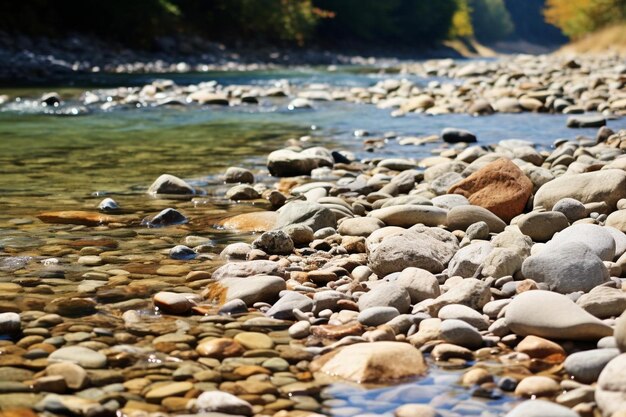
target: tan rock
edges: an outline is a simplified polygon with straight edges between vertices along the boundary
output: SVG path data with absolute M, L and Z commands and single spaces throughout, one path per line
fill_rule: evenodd
M 523 379 L 516 388 L 515 394 L 519 396 L 528 397 L 536 396 L 537 397 L 550 397 L 558 393 L 561 389 L 559 384 L 554 379 L 544 376 L 531 376 Z
M 533 184 L 526 176 L 514 163 L 507 159 L 501 158 L 487 165 L 460 182 L 451 187 L 448 192 L 452 194 L 460 194 L 468 198 L 471 204 L 483 207 L 495 214 L 507 223 L 514 217 L 522 213 L 532 192 Z
M 227 229 L 233 229 L 245 232 L 263 232 L 271 230 L 275 228 L 277 217 L 277 213 L 272 211 L 258 211 L 260 212 L 244 213 L 225 219 L 218 223 L 218 226 L 221 226 Z
M 566 354 L 565 350 L 558 344 L 549 340 L 531 335 L 524 338 L 516 347 L 516 351 L 526 354 L 532 358 L 539 359 L 549 362 L 559 363 L 565 360 Z
M 407 343 L 381 341 L 383 342 L 361 343 L 345 347 L 336 352 L 332 352 L 327 355 L 332 355 L 321 368 L 321 372 L 357 382 L 374 382 L 391 381 L 420 375 L 426 372 L 427 366 L 420 351 Z
M 239 343 L 232 339 L 228 338 L 218 338 L 199 342 L 196 351 L 202 356 L 209 357 L 218 359 L 222 359 L 228 357 L 241 356 L 244 352 L 244 348 Z

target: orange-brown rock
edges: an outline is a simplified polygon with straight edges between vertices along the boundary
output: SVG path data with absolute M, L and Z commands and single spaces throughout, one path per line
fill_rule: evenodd
M 364 330 L 363 326 L 357 322 L 346 323 L 348 324 L 338 325 L 325 325 L 313 326 L 311 329 L 311 333 L 316 336 L 323 338 L 334 339 L 340 339 L 347 336 L 359 335 L 363 334 Z
M 227 229 L 233 229 L 245 232 L 263 232 L 274 229 L 277 217 L 277 213 L 272 211 L 258 211 L 260 212 L 255 212 L 240 214 L 224 220 L 218 223 L 218 226 L 221 226 Z
M 196 350 L 201 356 L 222 359 L 228 357 L 241 356 L 244 352 L 243 347 L 237 342 L 229 338 L 218 338 L 199 342 Z
M 539 337 L 530 335 L 524 338 L 516 347 L 516 351 L 527 354 L 530 357 L 534 359 L 540 359 L 552 363 L 561 363 L 566 357 L 566 351 L 558 344 L 549 340 Z
M 108 215 L 95 212 L 81 211 L 55 211 L 51 212 L 42 212 L 36 217 L 45 223 L 62 224 L 72 224 L 94 226 L 116 222 L 120 222 L 123 218 Z
M 471 204 L 484 207 L 508 223 L 514 217 L 522 213 L 532 192 L 533 185 L 529 178 L 512 162 L 505 158 L 500 158 L 484 167 L 450 188 L 447 193 L 454 194 L 460 194 L 468 198 Z

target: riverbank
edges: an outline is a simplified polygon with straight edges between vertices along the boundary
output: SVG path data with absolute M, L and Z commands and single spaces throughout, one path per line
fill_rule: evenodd
M 395 47 L 391 52 L 387 46 L 349 44 L 335 50 L 322 47 L 275 47 L 264 44 L 242 44 L 226 45 L 197 37 L 171 38 L 158 38 L 150 50 L 129 49 L 120 45 L 80 35 L 58 39 L 18 36 L 0 32 L 0 85 L 44 85 L 71 81 L 73 76 L 97 73 L 182 73 L 226 70 L 239 71 L 290 66 L 317 65 L 386 65 L 403 60 L 433 58 L 461 58 L 462 54 L 445 45 L 430 50 Z
M 522 57 L 505 62 L 457 63 L 447 60 L 407 65 L 402 76 L 359 77 L 340 70 L 309 74 L 306 82 L 278 82 L 285 74 L 228 83 L 210 81 L 181 85 L 162 79 L 134 88 L 91 89 L 71 96 L 33 94 L 34 113 L 19 107 L 26 100 L 9 97 L 0 114 L 4 130 L 0 185 L 0 324 L 5 339 L 0 344 L 0 408 L 83 416 L 111 416 L 120 411 L 130 416 L 223 413 L 233 416 L 357 416 L 373 412 L 386 416 L 559 416 L 621 415 L 626 324 L 625 249 L 626 176 L 624 172 L 623 71 L 610 57 L 596 60 Z M 85 106 L 81 117 L 55 117 L 54 109 Z M 479 97 L 490 112 L 469 112 Z

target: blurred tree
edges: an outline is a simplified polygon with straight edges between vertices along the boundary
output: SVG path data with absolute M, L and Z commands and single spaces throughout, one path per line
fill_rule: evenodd
M 504 39 L 513 33 L 514 27 L 511 17 L 505 5 L 503 0 L 470 0 L 469 2 L 471 21 L 476 38 L 482 42 L 493 42 Z
M 574 39 L 579 38 L 584 35 L 614 23 L 626 21 L 626 0 L 547 0 L 544 12 L 546 21 L 560 28 L 564 34 Z
M 318 37 L 329 42 L 334 42 L 338 40 L 357 41 L 367 41 L 381 43 L 392 42 L 405 45 L 428 45 L 445 38 L 449 31 L 452 21 L 452 17 L 457 7 L 457 0 L 440 0 L 434 1 L 424 0 L 315 0 L 314 5 L 333 14 L 333 18 L 320 20 L 317 32 Z
M 565 43 L 567 39 L 558 28 L 546 22 L 543 15 L 543 11 L 546 0 L 504 0 L 505 5 L 514 24 L 514 30 L 509 39 L 522 40 L 534 43 L 546 45 L 555 45 Z
M 457 6 L 455 11 L 452 17 L 452 24 L 450 30 L 449 37 L 454 38 L 458 38 L 469 37 L 474 34 L 472 23 L 470 15 L 470 9 L 467 0 L 456 0 Z

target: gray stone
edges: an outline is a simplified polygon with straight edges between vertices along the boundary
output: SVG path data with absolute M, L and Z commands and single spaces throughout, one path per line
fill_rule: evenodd
M 572 354 L 567 357 L 563 364 L 566 371 L 574 380 L 586 384 L 590 384 L 596 382 L 601 373 L 604 368 L 611 360 L 619 355 L 619 349 L 595 349 L 586 351 L 578 352 Z
M 180 260 L 191 260 L 196 258 L 197 254 L 194 250 L 184 245 L 176 245 L 169 251 L 169 255 L 171 259 Z
M 285 320 L 293 320 L 295 317 L 293 312 L 296 308 L 306 313 L 313 309 L 314 303 L 312 299 L 302 294 L 292 291 L 286 291 L 280 298 L 266 313 L 267 316 L 278 319 Z
M 580 291 L 587 292 L 595 287 L 608 281 L 609 277 L 608 271 L 600 258 L 587 246 L 581 243 L 571 242 L 547 245 L 539 254 L 531 256 L 525 260 L 522 266 L 522 273 L 525 278 L 530 278 L 537 282 L 546 283 L 551 290 L 564 294 Z
M 252 247 L 256 249 L 260 249 L 269 254 L 287 255 L 293 252 L 294 248 L 294 242 L 288 234 L 282 230 L 272 230 L 264 233 L 252 243 Z
M 435 298 L 440 295 L 440 290 L 438 280 L 433 274 L 426 270 L 418 268 L 410 267 L 405 269 L 401 272 L 391 281 L 396 284 L 404 288 L 408 291 L 412 304 L 415 304 L 426 299 Z
M 448 266 L 448 276 L 460 276 L 466 278 L 474 276 L 479 268 L 492 250 L 494 249 L 489 242 L 483 241 L 475 241 L 459 250 L 451 259 Z
M 332 167 L 334 163 L 332 155 L 327 149 L 320 147 L 313 147 L 300 152 L 284 149 L 272 152 L 268 155 L 267 166 L 271 175 L 279 177 L 286 177 L 304 175 L 309 175 L 313 169 L 325 166 Z
M 293 201 L 278 209 L 278 216 L 276 228 L 280 229 L 292 224 L 303 224 L 310 227 L 315 232 L 326 227 L 337 228 L 336 219 L 335 215 L 332 211 L 320 204 L 300 201 Z
M 491 297 L 491 293 L 489 285 L 483 281 L 473 278 L 467 278 L 450 288 L 447 292 L 436 298 L 432 305 L 428 306 L 432 314 L 436 314 L 443 306 L 451 304 L 461 304 L 469 307 L 477 311 L 482 309 L 484 305 L 490 301 Z
M 514 249 L 504 248 L 495 248 L 489 252 L 483 261 L 482 275 L 496 278 L 500 278 L 514 274 L 522 268 L 523 259 Z
M 449 230 L 460 230 L 464 231 L 471 225 L 477 222 L 484 221 L 488 226 L 490 231 L 494 233 L 501 233 L 507 225 L 501 219 L 491 212 L 483 207 L 471 205 L 461 205 L 452 208 L 448 213 L 447 218 L 447 222 Z
M 584 205 L 579 201 L 575 199 L 571 198 L 564 198 L 558 201 L 551 210 L 563 213 L 567 218 L 570 223 L 572 223 L 576 221 L 586 217 L 587 213 Z
M 465 197 L 459 194 L 447 194 L 435 197 L 431 200 L 433 205 L 442 209 L 449 210 L 455 207 L 459 206 L 470 205 L 469 200 Z
M 533 241 L 540 242 L 545 242 L 552 238 L 554 234 L 568 227 L 569 223 L 567 217 L 562 213 L 558 211 L 550 211 L 548 212 L 532 212 L 525 215 L 520 218 L 517 225 L 522 233 L 530 237 Z
M 565 406 L 559 405 L 553 402 L 544 400 L 527 400 L 516 406 L 513 410 L 508 413 L 505 417 L 580 417 L 578 413 Z
M 584 128 L 601 127 L 606 125 L 606 120 L 604 116 L 598 115 L 590 115 L 578 116 L 568 116 L 567 123 L 567 127 L 572 128 Z
M 388 226 L 396 226 L 408 228 L 416 224 L 423 224 L 427 226 L 431 226 L 446 225 L 447 212 L 443 209 L 434 206 L 418 205 L 398 205 L 375 210 L 369 213 L 369 216 L 376 218 L 382 221 Z
M 239 262 L 231 262 L 223 265 L 212 273 L 212 279 L 219 280 L 226 278 L 239 277 L 246 277 L 260 275 L 284 276 L 285 270 L 283 266 L 277 262 L 265 260 L 253 260 L 255 261 Z
M 377 306 L 375 307 L 370 307 L 360 312 L 356 319 L 362 324 L 369 326 L 377 326 L 388 322 L 400 314 L 398 310 L 395 307 Z
M 400 234 L 391 235 L 384 238 L 374 249 L 370 249 L 369 266 L 380 278 L 394 272 L 399 272 L 409 267 L 416 267 L 435 273 L 442 271 L 458 248 L 458 242 L 452 234 L 436 228 L 420 228 L 410 230 Z
M 489 320 L 484 316 L 478 312 L 467 306 L 459 304 L 450 304 L 441 308 L 438 313 L 438 318 L 444 320 L 448 320 L 452 319 L 464 321 L 479 330 L 486 330 L 489 326 Z
M 188 219 L 181 213 L 175 209 L 171 208 L 166 208 L 157 214 L 148 221 L 147 224 L 150 227 L 162 227 L 171 225 L 175 225 L 187 223 Z
M 169 174 L 164 174 L 159 176 L 149 188 L 147 193 L 154 194 L 194 194 L 195 192 L 193 188 L 187 183 L 183 180 L 179 178 Z
M 360 217 L 356 218 L 348 218 L 341 222 L 338 228 L 338 232 L 342 235 L 353 236 L 362 236 L 367 238 L 373 232 L 385 226 L 384 222 L 377 218 L 367 217 Z
M 252 172 L 246 169 L 238 167 L 229 167 L 226 171 L 224 175 L 224 183 L 254 183 L 254 176 Z
M 610 327 L 578 306 L 569 298 L 563 295 L 548 291 L 534 290 L 524 292 L 516 296 L 506 309 L 505 319 L 508 326 L 515 334 L 522 336 L 533 335 L 550 339 L 573 340 L 597 340 L 603 337 L 611 335 L 613 331 Z
M 442 321 L 440 328 L 440 337 L 445 341 L 452 344 L 465 347 L 469 349 L 476 349 L 482 346 L 483 342 L 482 336 L 476 328 L 464 321 L 455 319 L 450 319 Z
M 69 346 L 57 350 L 50 354 L 49 359 L 50 362 L 72 362 L 84 368 L 93 369 L 98 369 L 103 368 L 107 365 L 107 360 L 106 356 L 100 353 L 82 346 Z
M 260 194 L 255 188 L 250 185 L 246 184 L 239 184 L 230 188 L 226 193 L 226 198 L 232 200 L 236 201 L 245 200 L 251 200 L 260 198 Z
M 546 247 L 554 248 L 562 243 L 568 243 L 575 242 L 585 244 L 603 261 L 611 261 L 615 258 L 616 242 L 608 228 L 591 224 L 577 224 L 571 226 L 556 234 Z
M 490 231 L 487 223 L 483 221 L 478 222 L 474 223 L 467 228 L 466 232 L 465 237 L 470 241 L 477 239 L 484 240 L 488 240 Z
M 576 302 L 580 306 L 589 313 L 601 319 L 619 316 L 622 312 L 626 311 L 626 293 L 620 289 L 612 288 L 604 286 L 600 286 L 593 289 L 588 293 L 581 296 Z
M 611 211 L 615 209 L 617 202 L 622 198 L 626 198 L 626 172 L 618 169 L 609 169 L 592 172 L 579 174 L 564 175 L 542 185 L 536 193 L 533 200 L 534 207 L 542 206 L 547 210 L 551 210 L 557 202 L 564 198 L 573 198 L 584 204 L 595 202 L 605 202 Z
M 405 288 L 393 283 L 383 282 L 376 285 L 368 292 L 360 296 L 358 303 L 359 309 L 361 312 L 372 307 L 393 307 L 401 313 L 403 314 L 408 312 L 410 308 L 410 297 L 408 292 Z
M 600 374 L 596 391 L 596 401 L 604 416 L 608 417 L 619 411 L 626 411 L 626 372 L 623 371 L 626 369 L 626 354 L 622 353 L 607 364 Z

